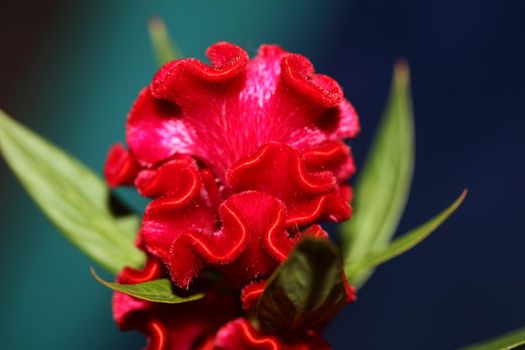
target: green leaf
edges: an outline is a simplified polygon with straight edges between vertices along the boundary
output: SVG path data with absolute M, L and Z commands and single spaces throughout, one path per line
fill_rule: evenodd
M 341 258 L 335 246 L 327 240 L 307 238 L 300 242 L 287 259 L 271 276 L 257 305 L 256 318 L 261 329 L 268 332 L 288 335 L 326 324 L 345 305 L 346 295 Z
M 128 221 L 126 229 L 113 218 L 109 203 L 109 190 L 101 179 L 90 170 L 74 158 L 15 121 L 0 110 L 0 150 L 9 165 L 30 195 L 44 213 L 69 240 L 89 257 L 106 268 L 111 272 L 115 273 L 125 266 L 138 267 L 144 262 L 145 256 L 133 245 L 133 239 L 129 233 L 130 226 Z
M 98 282 L 111 289 L 143 300 L 154 302 L 172 304 L 189 302 L 203 298 L 205 294 L 196 294 L 186 297 L 177 296 L 173 293 L 171 281 L 166 278 L 135 284 L 120 284 L 106 281 L 99 277 L 93 269 L 91 269 L 91 273 Z
M 444 210 L 438 215 L 416 228 L 396 239 L 383 249 L 378 251 L 371 252 L 361 260 L 349 266 L 345 271 L 350 281 L 359 280 L 360 276 L 368 274 L 370 270 L 400 255 L 409 250 L 422 241 L 438 228 L 461 204 L 464 200 L 467 194 L 467 190 L 464 190 L 454 203 Z
M 525 349 L 525 328 L 514 331 L 505 335 L 492 340 L 481 343 L 474 344 L 463 349 L 464 350 L 500 350 L 521 349 Z
M 414 165 L 414 131 L 411 100 L 409 88 L 409 69 L 406 63 L 402 62 L 395 65 L 392 87 L 388 103 L 365 164 L 362 169 L 355 187 L 355 193 L 353 205 L 354 211 L 352 219 L 342 225 L 340 230 L 343 255 L 346 268 L 365 258 L 372 251 L 377 251 L 385 248 L 395 232 L 405 207 L 409 195 Z M 352 281 L 356 287 L 361 286 L 373 271 L 362 275 L 360 279 Z
M 134 241 L 137 235 L 139 229 L 140 223 L 140 218 L 135 215 L 131 214 L 129 215 L 115 218 L 116 222 L 116 223 L 122 231 L 130 240 Z
M 154 53 L 159 66 L 161 66 L 170 61 L 175 59 L 182 58 L 182 55 L 180 50 L 177 46 L 175 42 L 171 39 L 165 24 L 163 20 L 157 17 L 155 17 L 149 20 L 149 30 L 150 38 L 153 48 Z

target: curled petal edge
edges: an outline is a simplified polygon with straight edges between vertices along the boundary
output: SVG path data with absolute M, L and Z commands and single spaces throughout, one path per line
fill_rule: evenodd
M 211 46 L 207 49 L 206 54 L 212 65 L 206 64 L 196 59 L 190 58 L 172 61 L 163 66 L 155 76 L 151 85 L 151 90 L 154 97 L 161 99 L 165 99 L 176 103 L 180 103 L 188 89 L 196 88 L 203 83 L 224 83 L 229 81 L 243 72 L 249 59 L 247 53 L 239 47 L 233 44 L 225 42 L 220 42 Z
M 286 209 L 283 203 L 269 195 L 260 192 L 246 191 L 232 196 L 219 206 L 219 213 L 223 227 L 214 233 L 204 230 L 190 230 L 181 234 L 174 240 L 170 250 L 170 261 L 167 265 L 170 269 L 172 280 L 181 287 L 186 289 L 204 266 L 221 266 L 233 263 L 245 250 L 249 244 L 258 249 L 264 249 L 265 253 L 277 262 L 285 259 L 294 243 L 293 239 L 289 238 L 287 232 L 283 229 L 286 218 Z M 253 217 L 253 206 L 257 206 L 258 201 L 264 206 L 263 212 L 265 222 L 255 225 L 261 218 Z M 262 234 L 251 232 L 254 225 L 257 226 L 257 230 L 263 230 Z M 260 239 L 264 242 L 262 247 L 260 248 Z
M 107 158 L 104 167 L 104 176 L 109 186 L 113 188 L 125 185 L 132 185 L 140 169 L 140 166 L 132 153 L 121 144 L 114 144 L 108 152 Z
M 337 82 L 329 76 L 314 73 L 314 68 L 312 64 L 306 57 L 296 54 L 290 54 L 283 57 L 281 64 L 281 78 L 286 87 L 313 105 L 323 109 L 335 107 L 343 100 L 343 91 Z
M 142 196 L 151 197 L 171 197 L 178 198 L 178 201 L 186 202 L 192 199 L 198 194 L 201 187 L 201 181 L 199 172 L 195 164 L 186 160 L 172 160 L 162 165 L 156 169 L 149 169 L 141 171 L 138 175 L 135 181 L 135 185 Z
M 238 162 L 227 172 L 226 178 L 229 185 L 234 192 L 247 191 L 251 190 L 269 193 L 285 203 L 288 211 L 287 226 L 300 225 L 307 225 L 320 219 L 328 219 L 338 222 L 348 219 L 351 213 L 349 203 L 345 202 L 339 195 L 337 182 L 333 173 L 328 169 L 324 171 L 309 171 L 308 166 L 309 160 L 311 164 L 310 168 L 322 169 L 321 160 L 328 164 L 326 168 L 330 168 L 330 155 L 319 156 L 311 153 L 306 157 L 297 150 L 287 145 L 278 143 L 269 143 L 262 146 L 257 153 Z M 342 144 L 333 143 L 331 152 L 339 158 L 347 158 L 347 148 Z

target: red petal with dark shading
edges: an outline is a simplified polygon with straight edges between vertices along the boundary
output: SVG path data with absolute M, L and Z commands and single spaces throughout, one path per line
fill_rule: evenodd
M 342 142 L 338 141 L 328 141 L 326 142 L 311 148 L 307 149 L 302 153 L 305 160 L 307 169 L 311 171 L 331 171 L 341 183 L 345 181 L 355 173 L 356 167 L 349 147 Z
M 128 118 L 126 130 L 126 140 L 130 148 L 143 165 L 152 165 L 168 158 L 177 152 L 182 153 L 191 153 L 194 140 L 192 136 L 192 131 L 181 118 L 179 108 L 175 105 L 169 102 L 156 99 L 151 94 L 150 88 L 148 87 L 141 91 L 130 112 Z
M 201 172 L 201 176 L 204 187 L 206 191 L 209 202 L 214 212 L 217 210 L 222 200 L 220 190 L 215 175 L 208 169 L 202 169 Z
M 220 89 L 218 85 L 228 82 L 243 72 L 249 59 L 247 53 L 239 47 L 230 43 L 224 42 L 220 42 L 213 45 L 207 50 L 206 54 L 212 65 L 208 65 L 196 59 L 190 58 L 177 60 L 170 62 L 163 66 L 155 76 L 151 85 L 152 94 L 159 99 L 167 100 L 182 106 L 195 101 L 195 95 L 208 95 L 212 89 Z
M 360 126 L 359 119 L 354 107 L 350 103 L 348 100 L 343 100 L 338 107 L 340 118 L 339 125 L 337 129 L 334 133 L 335 138 L 344 139 L 350 139 L 354 138 L 359 134 L 360 130 Z
M 216 337 L 215 343 L 216 349 L 227 350 L 237 350 L 241 349 L 246 350 L 331 350 L 331 348 L 323 339 L 313 332 L 305 332 L 301 338 L 293 339 L 286 342 L 274 336 L 260 334 L 257 330 L 253 328 L 249 321 L 242 318 L 240 318 L 228 323 L 219 330 Z
M 141 331 L 149 339 L 145 350 L 179 350 L 198 349 L 204 339 L 212 337 L 220 326 L 232 319 L 238 314 L 234 301 L 229 297 L 209 294 L 203 299 L 187 303 L 170 305 L 166 304 L 152 303 L 134 298 L 115 291 L 113 301 L 114 315 L 118 315 L 116 310 L 126 310 L 127 317 L 122 320 L 115 317 L 120 329 L 125 330 L 135 329 Z
M 176 284 L 186 289 L 202 267 L 207 266 L 216 266 L 240 283 L 245 283 L 258 276 L 267 274 L 274 269 L 278 262 L 285 258 L 295 243 L 295 239 L 290 237 L 284 226 L 286 218 L 286 210 L 283 203 L 266 194 L 257 192 L 243 192 L 232 196 L 223 203 L 219 209 L 222 226 L 219 230 L 214 232 L 206 229 L 196 230 L 189 230 L 179 235 L 174 241 L 170 252 L 171 256 L 169 263 L 172 278 Z
M 109 150 L 104 167 L 104 176 L 107 182 L 110 187 L 116 187 L 124 185 L 132 185 L 135 178 L 140 168 L 140 166 L 134 156 L 121 144 L 115 144 Z
M 348 204 L 342 205 L 336 192 L 337 188 L 336 180 L 332 173 L 327 171 L 321 172 L 312 172 L 307 170 L 305 159 L 300 152 L 287 145 L 272 143 L 263 146 L 256 154 L 237 163 L 227 174 L 227 182 L 234 192 L 253 190 L 271 194 L 285 203 L 288 211 L 287 225 L 305 225 L 324 218 L 329 218 L 337 221 L 346 219 L 348 215 Z
M 306 57 L 295 54 L 290 54 L 283 58 L 281 62 L 282 79 L 288 88 L 300 96 L 304 100 L 322 109 L 331 108 L 337 106 L 343 97 L 343 93 L 338 83 L 334 80 L 326 75 L 314 74 L 314 68 L 312 64 Z
M 252 308 L 257 302 L 261 296 L 263 292 L 266 285 L 266 280 L 257 282 L 253 282 L 247 285 L 243 288 L 241 292 L 241 296 L 242 306 L 244 310 L 248 310 Z
M 185 203 L 193 199 L 199 193 L 201 186 L 201 179 L 196 165 L 193 161 L 183 160 L 173 160 L 161 165 L 158 169 L 144 170 L 140 172 L 136 179 L 135 184 L 140 194 L 149 197 L 170 197 L 175 198 L 180 202 Z
M 165 261 L 169 260 L 171 246 L 174 240 L 187 231 L 197 228 L 206 231 L 212 231 L 215 226 L 215 213 L 211 210 L 201 196 L 188 202 L 186 197 L 165 197 L 154 200 L 147 206 L 140 231 L 140 235 L 147 251 Z
M 208 293 L 204 299 L 186 303 L 169 305 L 160 303 L 154 303 L 138 299 L 116 291 L 113 298 L 113 315 L 119 327 L 124 330 L 136 329 L 144 333 L 148 339 L 146 350 L 185 350 L 197 348 L 201 345 L 202 339 L 213 338 L 218 328 L 226 322 L 235 318 L 239 311 L 231 297 L 216 294 L 212 292 Z M 140 283 L 163 277 L 167 274 L 164 265 L 153 257 L 149 256 L 146 265 L 142 270 L 126 268 L 120 273 L 117 279 L 118 282 L 127 284 Z

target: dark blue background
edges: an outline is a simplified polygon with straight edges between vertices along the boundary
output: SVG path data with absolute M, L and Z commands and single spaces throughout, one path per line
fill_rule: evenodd
M 525 172 L 525 2 L 505 0 L 439 1 L 404 0 L 318 1 L 152 1 L 99 1 L 80 2 L 28 0 L 2 3 L 0 13 L 0 107 L 100 171 L 108 144 L 123 139 L 125 114 L 140 88 L 148 82 L 155 70 L 146 32 L 147 16 L 156 13 L 163 15 L 186 55 L 202 57 L 205 47 L 218 40 L 230 40 L 254 52 L 261 42 L 274 42 L 310 57 L 319 71 L 336 77 L 360 114 L 364 132 L 353 144 L 358 164 L 362 163 L 387 95 L 393 62 L 399 57 L 407 58 L 412 68 L 417 144 L 415 180 L 400 232 L 410 229 L 445 207 L 467 186 L 470 192 L 465 205 L 434 236 L 412 251 L 380 268 L 359 294 L 359 302 L 346 308 L 325 334 L 336 349 L 454 349 L 525 325 L 525 226 L 522 214 Z M 140 336 L 118 332 L 110 319 L 110 293 L 95 283 L 86 270 L 91 263 L 59 236 L 37 210 L 2 162 L 0 166 L 1 221 L 0 254 L 1 291 L 0 334 L 3 349 L 46 349 L 139 348 L 143 341 Z

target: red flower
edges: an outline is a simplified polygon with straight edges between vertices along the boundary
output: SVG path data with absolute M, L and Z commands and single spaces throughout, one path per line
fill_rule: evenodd
M 217 43 L 206 51 L 211 65 L 192 59 L 175 60 L 162 67 L 150 85 L 141 92 L 129 115 L 126 136 L 131 152 L 112 150 L 106 164 L 107 179 L 112 185 L 129 183 L 132 178 L 140 194 L 154 198 L 146 209 L 139 237 L 148 252 L 159 258 L 168 266 L 172 279 L 178 286 L 187 288 L 203 267 L 213 266 L 240 284 L 267 277 L 288 254 L 299 239 L 306 234 L 327 235 L 315 223 L 325 219 L 341 221 L 350 217 L 351 188 L 345 183 L 355 170 L 350 150 L 342 140 L 356 136 L 359 130 L 357 115 L 334 79 L 314 73 L 312 64 L 303 56 L 288 53 L 277 46 L 262 46 L 252 61 L 241 48 L 229 43 Z
M 134 156 L 120 144 L 116 144 L 111 147 L 107 157 L 104 173 L 105 178 L 110 187 L 115 187 L 125 185 L 132 185 L 141 167 L 140 166 Z
M 217 334 L 213 346 L 208 349 L 235 350 L 329 350 L 332 348 L 318 335 L 314 332 L 310 331 L 305 332 L 301 337 L 297 337 L 286 341 L 270 335 L 264 335 L 253 328 L 248 320 L 240 318 L 230 322 L 220 329 Z
M 181 304 L 168 304 L 154 303 L 138 299 L 116 291 L 113 298 L 113 313 L 115 321 L 122 330 L 136 329 L 144 333 L 148 339 L 146 350 L 186 350 L 191 349 L 198 350 L 204 347 L 208 338 L 213 338 L 217 330 L 225 323 L 237 317 L 238 311 L 234 299 L 223 294 L 207 293 L 205 298 L 199 300 Z M 149 257 L 146 266 L 141 270 L 126 268 L 120 273 L 117 279 L 118 283 L 131 284 L 145 282 L 158 278 L 165 277 L 166 273 L 163 266 L 157 259 Z
M 235 45 L 227 43 L 218 43 L 208 48 L 207 55 L 213 65 L 207 65 L 195 59 L 175 60 L 162 67 L 153 80 L 152 84 L 141 92 L 129 115 L 126 138 L 131 149 L 143 165 L 151 165 L 161 162 L 175 154 L 189 154 L 201 160 L 224 182 L 227 170 L 237 161 L 253 154 L 263 145 L 271 142 L 287 144 L 302 152 L 325 142 L 354 137 L 359 130 L 357 115 L 349 103 L 343 99 L 342 90 L 336 82 L 327 76 L 315 74 L 311 63 L 303 56 L 288 53 L 277 46 L 263 45 L 256 57 L 250 61 L 245 51 Z
M 146 209 L 137 240 L 138 246 L 148 253 L 147 265 L 141 270 L 125 268 L 116 279 L 121 283 L 138 283 L 169 276 L 180 294 L 196 286 L 192 284 L 203 268 L 212 267 L 228 278 L 228 288 L 236 286 L 241 298 L 217 292 L 216 286 L 205 288 L 206 297 L 197 301 L 172 305 L 149 302 L 116 292 L 113 301 L 114 318 L 121 329 L 138 329 L 148 336 L 148 350 L 219 349 L 325 350 L 331 348 L 312 329 L 287 340 L 260 333 L 245 318 L 239 318 L 244 310 L 251 310 L 263 292 L 267 278 L 305 235 L 327 238 L 327 233 L 317 224 L 322 220 L 343 221 L 351 216 L 350 200 L 353 192 L 347 182 L 355 169 L 350 149 L 343 141 L 354 137 L 360 131 L 357 115 L 337 83 L 329 77 L 315 73 L 312 65 L 305 57 L 289 53 L 276 46 L 262 45 L 257 56 L 251 60 L 241 48 L 228 43 L 217 43 L 206 51 L 211 65 L 192 59 L 175 60 L 162 67 L 149 86 L 142 90 L 128 117 L 126 135 L 129 151 L 122 145 L 112 146 L 103 172 L 110 187 L 133 184 L 141 195 L 152 198 Z M 355 291 L 347 284 L 348 303 L 355 299 Z

